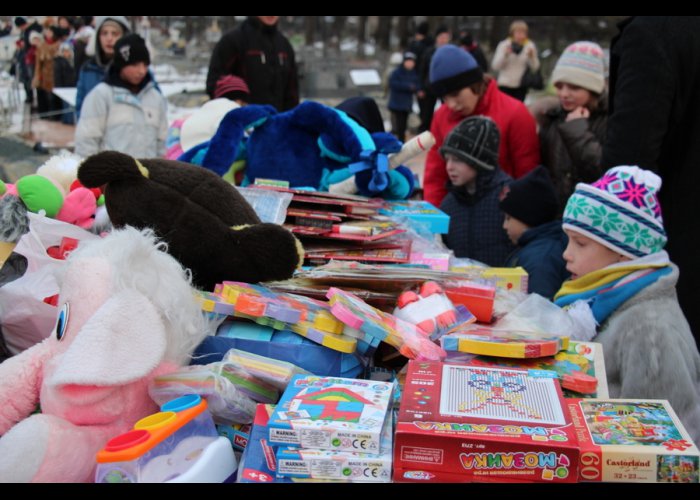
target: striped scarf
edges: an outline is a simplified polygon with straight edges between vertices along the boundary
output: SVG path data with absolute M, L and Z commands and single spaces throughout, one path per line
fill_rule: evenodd
M 584 301 L 589 307 L 598 325 L 602 324 L 618 307 L 645 288 L 672 271 L 668 255 L 664 250 L 641 258 L 609 266 L 585 275 L 577 279 L 566 282 L 555 296 L 555 304 L 561 307 L 569 306 L 578 301 Z

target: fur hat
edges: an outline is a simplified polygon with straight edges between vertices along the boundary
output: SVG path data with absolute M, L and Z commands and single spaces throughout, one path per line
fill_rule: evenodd
M 483 72 L 474 58 L 470 53 L 460 48 L 453 45 L 446 45 L 439 48 L 435 53 L 431 61 L 429 74 L 432 90 L 434 94 L 440 97 L 453 92 L 458 91 L 473 84 L 483 80 Z
M 597 94 L 601 94 L 605 88 L 605 63 L 603 50 L 597 43 L 584 41 L 574 43 L 568 46 L 557 62 L 552 74 L 552 82 L 555 84 L 559 82 L 571 84 L 581 87 Z
M 662 181 L 655 173 L 633 166 L 619 166 L 608 170 L 601 179 L 592 184 L 579 183 L 569 199 L 564 212 L 563 228 L 580 233 L 592 239 L 616 252 L 631 258 L 639 258 L 662 250 L 668 240 L 663 224 L 658 194 Z
M 150 55 L 144 39 L 139 34 L 131 33 L 120 38 L 116 43 L 114 47 L 114 52 L 113 67 L 118 72 L 126 66 L 138 63 L 143 61 L 146 65 L 150 65 Z
M 526 175 L 509 183 L 504 189 L 501 196 L 500 207 L 503 212 L 531 227 L 536 227 L 556 219 L 559 208 L 557 196 L 554 186 L 547 169 L 543 166 L 538 166 Z
M 498 165 L 498 160 L 500 140 L 500 133 L 496 124 L 491 118 L 483 116 L 476 116 L 467 118 L 458 124 L 448 135 L 440 149 L 442 156 L 451 154 L 475 168 L 490 171 L 495 170 Z

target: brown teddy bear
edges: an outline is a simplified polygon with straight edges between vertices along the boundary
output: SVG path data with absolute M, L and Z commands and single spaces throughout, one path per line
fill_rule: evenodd
M 290 278 L 303 261 L 303 249 L 299 241 L 287 230 L 276 224 L 262 223 L 253 209 L 234 187 L 215 174 L 203 168 L 176 161 L 157 159 L 138 160 L 121 153 L 110 151 L 88 157 L 79 167 L 78 178 L 85 187 L 104 187 L 107 211 L 115 228 L 128 225 L 140 228 L 152 228 L 168 245 L 168 252 L 192 271 L 194 285 L 206 290 L 212 290 L 215 284 L 227 280 L 253 283 Z

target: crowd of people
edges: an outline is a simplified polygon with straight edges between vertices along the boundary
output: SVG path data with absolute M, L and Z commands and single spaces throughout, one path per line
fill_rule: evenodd
M 690 223 L 699 156 L 697 108 L 700 78 L 700 54 L 700 22 L 696 19 L 632 18 L 625 22 L 612 48 L 609 82 L 603 47 L 587 40 L 569 44 L 556 62 L 550 79 L 557 98 L 531 111 L 524 102 L 532 83 L 525 76 L 540 73 L 538 52 L 525 21 L 512 22 L 507 38 L 497 45 L 490 66 L 482 48 L 465 29 L 454 44 L 446 27 L 437 28 L 433 40 L 426 23 L 420 25 L 389 80 L 392 133 L 405 142 L 415 98 L 421 115 L 418 131 L 430 130 L 436 142 L 426 157 L 422 197 L 452 217 L 444 242 L 456 257 L 476 260 L 493 267 L 523 266 L 529 274 L 529 289 L 566 308 L 583 300 L 596 328 L 588 337 L 604 344 L 611 397 L 668 398 L 696 439 L 700 430 L 700 358 L 696 343 L 700 334 L 700 319 L 694 305 L 698 295 L 697 264 L 691 255 L 693 232 Z M 105 150 L 116 150 L 138 157 L 165 156 L 168 127 L 165 100 L 149 70 L 150 53 L 124 16 L 83 16 L 80 21 L 63 16 L 40 25 L 18 16 L 14 24 L 22 31 L 15 64 L 29 97 L 36 91 L 39 113 L 59 109 L 51 93 L 54 86 L 78 83 L 76 152 L 83 157 Z M 221 117 L 235 106 L 266 103 L 282 113 L 299 105 L 299 87 L 294 49 L 278 28 L 279 16 L 251 16 L 217 43 L 211 56 L 206 89 L 215 104 L 207 111 Z

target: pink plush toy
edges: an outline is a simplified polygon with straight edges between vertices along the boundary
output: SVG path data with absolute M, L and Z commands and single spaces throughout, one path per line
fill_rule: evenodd
M 0 482 L 73 482 L 93 480 L 96 453 L 109 439 L 130 429 L 137 420 L 158 410 L 147 391 L 149 381 L 186 363 L 197 344 L 209 333 L 210 328 L 193 295 L 188 274 L 175 259 L 166 253 L 150 231 L 141 231 L 128 227 L 100 240 L 81 244 L 69 257 L 59 299 L 59 316 L 54 335 L 0 365 Z M 39 403 L 42 413 L 32 415 Z

